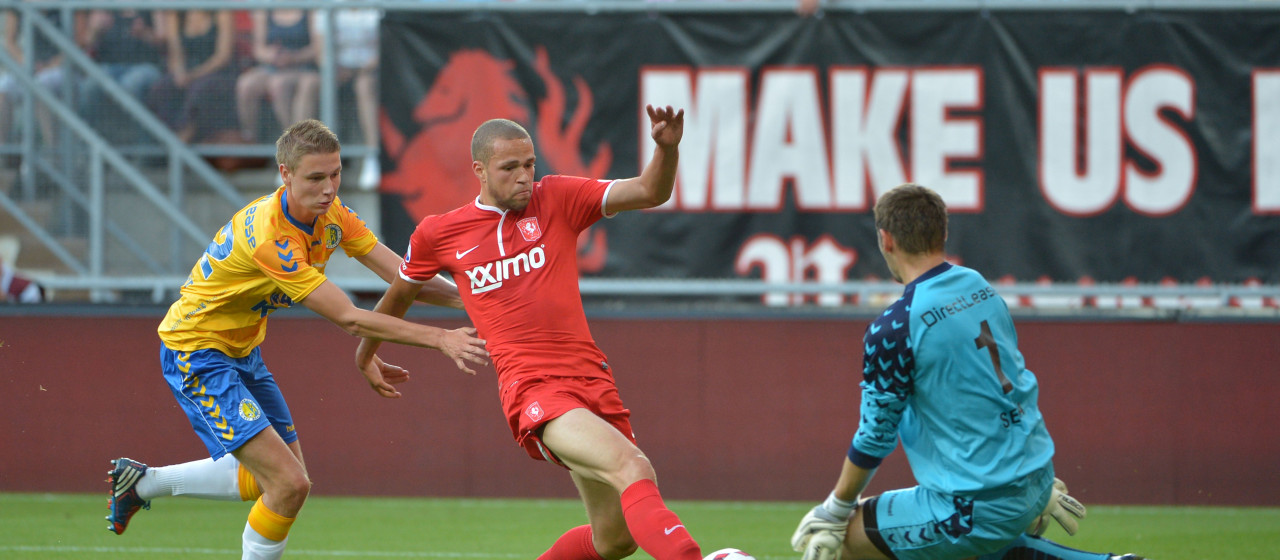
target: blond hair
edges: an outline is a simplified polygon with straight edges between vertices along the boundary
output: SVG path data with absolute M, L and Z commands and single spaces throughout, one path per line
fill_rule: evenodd
M 322 122 L 315 119 L 308 119 L 298 122 L 286 129 L 276 142 L 276 158 L 278 163 L 284 165 L 290 172 L 294 171 L 303 157 L 310 154 L 329 154 L 339 152 L 341 148 L 337 135 Z

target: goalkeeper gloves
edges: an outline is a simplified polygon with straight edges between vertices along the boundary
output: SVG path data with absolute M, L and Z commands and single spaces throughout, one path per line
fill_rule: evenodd
M 1055 521 L 1070 535 L 1074 535 L 1078 529 L 1078 519 L 1083 519 L 1086 515 L 1086 508 L 1082 503 L 1067 494 L 1067 487 L 1062 480 L 1055 477 L 1051 497 L 1045 509 L 1032 523 L 1026 530 L 1028 534 L 1039 537 L 1045 532 L 1049 525 L 1050 520 Z
M 847 501 L 837 498 L 833 492 L 823 503 L 816 506 L 804 516 L 792 537 L 791 542 L 793 550 L 804 553 L 803 560 L 840 560 L 849 520 L 858 505 L 857 500 Z

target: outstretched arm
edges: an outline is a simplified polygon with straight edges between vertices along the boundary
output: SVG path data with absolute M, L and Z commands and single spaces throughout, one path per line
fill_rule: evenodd
M 610 189 L 605 205 L 605 212 L 610 215 L 621 211 L 651 208 L 663 204 L 670 198 L 675 182 L 679 159 L 678 146 L 683 134 L 684 109 L 677 111 L 671 107 L 657 108 L 645 106 L 651 122 L 651 136 L 656 144 L 654 155 L 638 177 L 616 181 Z
M 421 287 L 415 298 L 419 302 L 458 309 L 464 309 L 456 284 L 438 275 L 419 287 Z M 379 241 L 369 253 L 355 258 L 389 284 L 394 282 L 398 275 L 398 270 L 402 262 L 402 258 Z
M 439 350 L 454 361 L 462 371 L 474 374 L 465 362 L 487 366 L 488 353 L 484 348 L 484 341 L 473 337 L 474 329 L 469 328 L 450 330 L 409 322 L 397 317 L 361 309 L 355 306 L 342 290 L 327 280 L 301 301 L 303 305 L 334 323 L 350 334 L 356 336 Z M 375 384 L 374 389 L 385 396 L 399 395 L 390 386 L 382 387 Z M 390 389 L 390 395 L 384 390 Z
M 355 360 L 357 366 L 369 381 L 372 387 L 381 394 L 388 397 L 399 396 L 398 392 L 381 381 L 382 374 L 376 352 L 383 341 L 371 338 L 363 338 L 358 345 Z M 402 318 L 414 300 L 419 291 L 420 285 L 407 282 L 397 278 L 392 281 L 390 286 L 375 308 L 375 312 L 398 318 Z
M 375 354 L 382 341 L 375 338 L 363 338 L 358 346 L 356 353 L 356 364 L 373 389 L 384 396 L 393 398 L 401 395 L 390 385 L 407 379 L 407 373 L 401 368 L 382 362 Z M 438 348 L 462 371 L 471 374 L 476 373 L 466 365 L 467 361 L 487 366 L 488 352 L 483 349 L 484 341 L 473 337 L 476 331 L 471 326 L 445 332 L 454 336 Z M 403 317 L 421 290 L 422 286 L 396 277 L 375 308 L 374 313 L 396 319 Z M 470 341 L 479 341 L 478 350 Z

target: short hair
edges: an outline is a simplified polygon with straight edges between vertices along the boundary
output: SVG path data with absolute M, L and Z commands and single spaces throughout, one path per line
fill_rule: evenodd
M 315 119 L 307 119 L 295 123 L 283 132 L 276 142 L 276 158 L 278 163 L 284 165 L 287 170 L 294 171 L 303 157 L 310 154 L 329 154 L 339 152 L 341 148 L 337 135 L 322 122 Z
M 498 140 L 508 140 L 531 139 L 530 135 L 524 127 L 513 121 L 506 119 L 491 119 L 481 124 L 474 133 L 471 143 L 471 154 L 474 161 L 486 162 L 493 156 L 494 148 L 494 142 Z
M 877 230 L 883 230 L 891 234 L 898 247 L 906 254 L 918 254 L 939 253 L 943 251 L 946 238 L 948 221 L 946 204 L 938 193 L 918 184 L 908 183 L 896 187 L 883 194 L 876 203 L 874 210 L 874 219 Z

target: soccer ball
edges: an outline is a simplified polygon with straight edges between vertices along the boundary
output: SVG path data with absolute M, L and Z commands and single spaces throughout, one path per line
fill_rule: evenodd
M 749 554 L 738 549 L 732 548 L 724 548 L 711 553 L 704 558 L 704 560 L 755 560 L 755 558 Z

